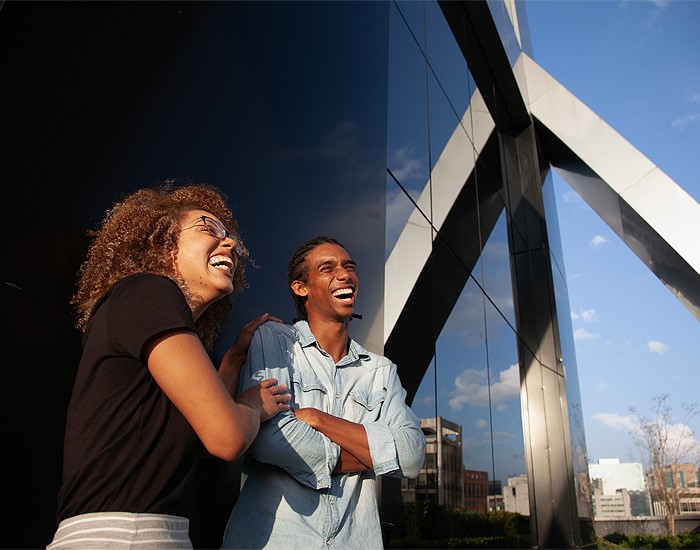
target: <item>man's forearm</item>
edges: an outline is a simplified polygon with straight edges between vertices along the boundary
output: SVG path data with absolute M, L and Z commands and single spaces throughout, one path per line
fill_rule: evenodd
M 326 436 L 353 457 L 363 467 L 352 470 L 345 470 L 344 466 L 342 471 L 355 471 L 372 469 L 373 465 L 366 432 L 363 425 L 338 417 L 329 414 L 314 408 L 302 408 L 293 410 L 296 417 Z M 351 459 L 347 458 L 349 465 Z
M 328 487 L 330 483 L 330 477 L 337 462 L 340 448 L 321 433 L 306 423 L 298 420 L 289 410 L 261 424 L 259 434 L 249 449 L 248 454 L 260 462 L 276 466 L 284 470 L 302 483 L 316 489 Z
M 341 473 L 351 473 L 371 470 L 372 468 L 364 464 L 349 452 L 341 447 L 340 454 L 335 468 L 332 472 L 336 474 Z

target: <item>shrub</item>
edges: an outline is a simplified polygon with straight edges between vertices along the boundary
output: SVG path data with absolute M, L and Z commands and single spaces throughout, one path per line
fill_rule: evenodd
M 529 520 L 522 515 L 504 511 L 486 512 L 471 512 L 460 509 L 448 509 L 428 501 L 404 503 L 401 519 L 402 540 L 389 540 L 389 547 L 396 548 L 530 548 Z
M 700 549 L 700 534 L 690 533 L 682 533 L 676 536 L 655 536 L 646 534 L 638 535 L 626 535 L 617 532 L 606 536 L 597 547 L 602 548 L 609 548 L 610 544 L 625 548 L 631 548 L 648 550 L 667 549 L 688 549 L 692 548 L 696 549 Z

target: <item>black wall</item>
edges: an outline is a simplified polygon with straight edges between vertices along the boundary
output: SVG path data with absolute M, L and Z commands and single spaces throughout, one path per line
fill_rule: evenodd
M 250 288 L 238 299 L 230 329 L 217 346 L 220 355 L 243 322 L 266 310 L 290 321 L 294 312 L 284 284 L 287 259 L 302 240 L 322 232 L 343 240 L 360 264 L 365 309 L 373 311 L 383 290 L 381 285 L 384 254 L 388 5 L 382 2 L 5 2 L 0 9 L 0 134 L 3 140 L 0 174 L 2 205 L 2 303 L 7 309 L 3 332 L 4 374 L 9 381 L 2 404 L 4 461 L 2 467 L 3 509 L 0 543 L 3 547 L 28 548 L 46 546 L 55 531 L 55 500 L 59 486 L 65 413 L 80 352 L 80 339 L 68 301 L 87 245 L 86 230 L 95 226 L 114 199 L 132 190 L 173 177 L 216 184 L 227 192 L 257 266 L 248 270 Z M 209 459 L 201 475 L 198 508 L 192 520 L 192 537 L 196 547 L 216 547 L 237 492 L 237 468 Z M 358 322 L 355 334 L 368 331 Z

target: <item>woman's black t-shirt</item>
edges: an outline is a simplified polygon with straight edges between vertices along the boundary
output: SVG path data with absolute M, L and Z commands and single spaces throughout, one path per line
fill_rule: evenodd
M 143 346 L 155 336 L 173 330 L 196 330 L 191 311 L 180 288 L 170 278 L 149 274 L 136 274 L 117 282 L 95 305 L 83 338 L 83 352 L 67 414 L 62 485 L 58 499 L 58 521 L 84 513 L 116 511 L 138 513 L 159 513 L 188 517 L 193 503 L 193 480 L 196 466 L 203 450 L 203 445 L 189 424 L 156 383 L 142 359 Z

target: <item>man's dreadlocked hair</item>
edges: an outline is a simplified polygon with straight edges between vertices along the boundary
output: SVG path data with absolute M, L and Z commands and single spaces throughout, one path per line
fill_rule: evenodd
M 301 245 L 293 255 L 288 264 L 287 283 L 297 312 L 298 318 L 293 321 L 307 320 L 307 314 L 305 305 L 306 297 L 296 295 L 291 288 L 291 284 L 296 280 L 307 282 L 307 278 L 309 270 L 309 266 L 306 261 L 307 254 L 317 247 L 324 244 L 334 244 L 345 248 L 343 244 L 333 238 L 321 235 L 308 240 Z

